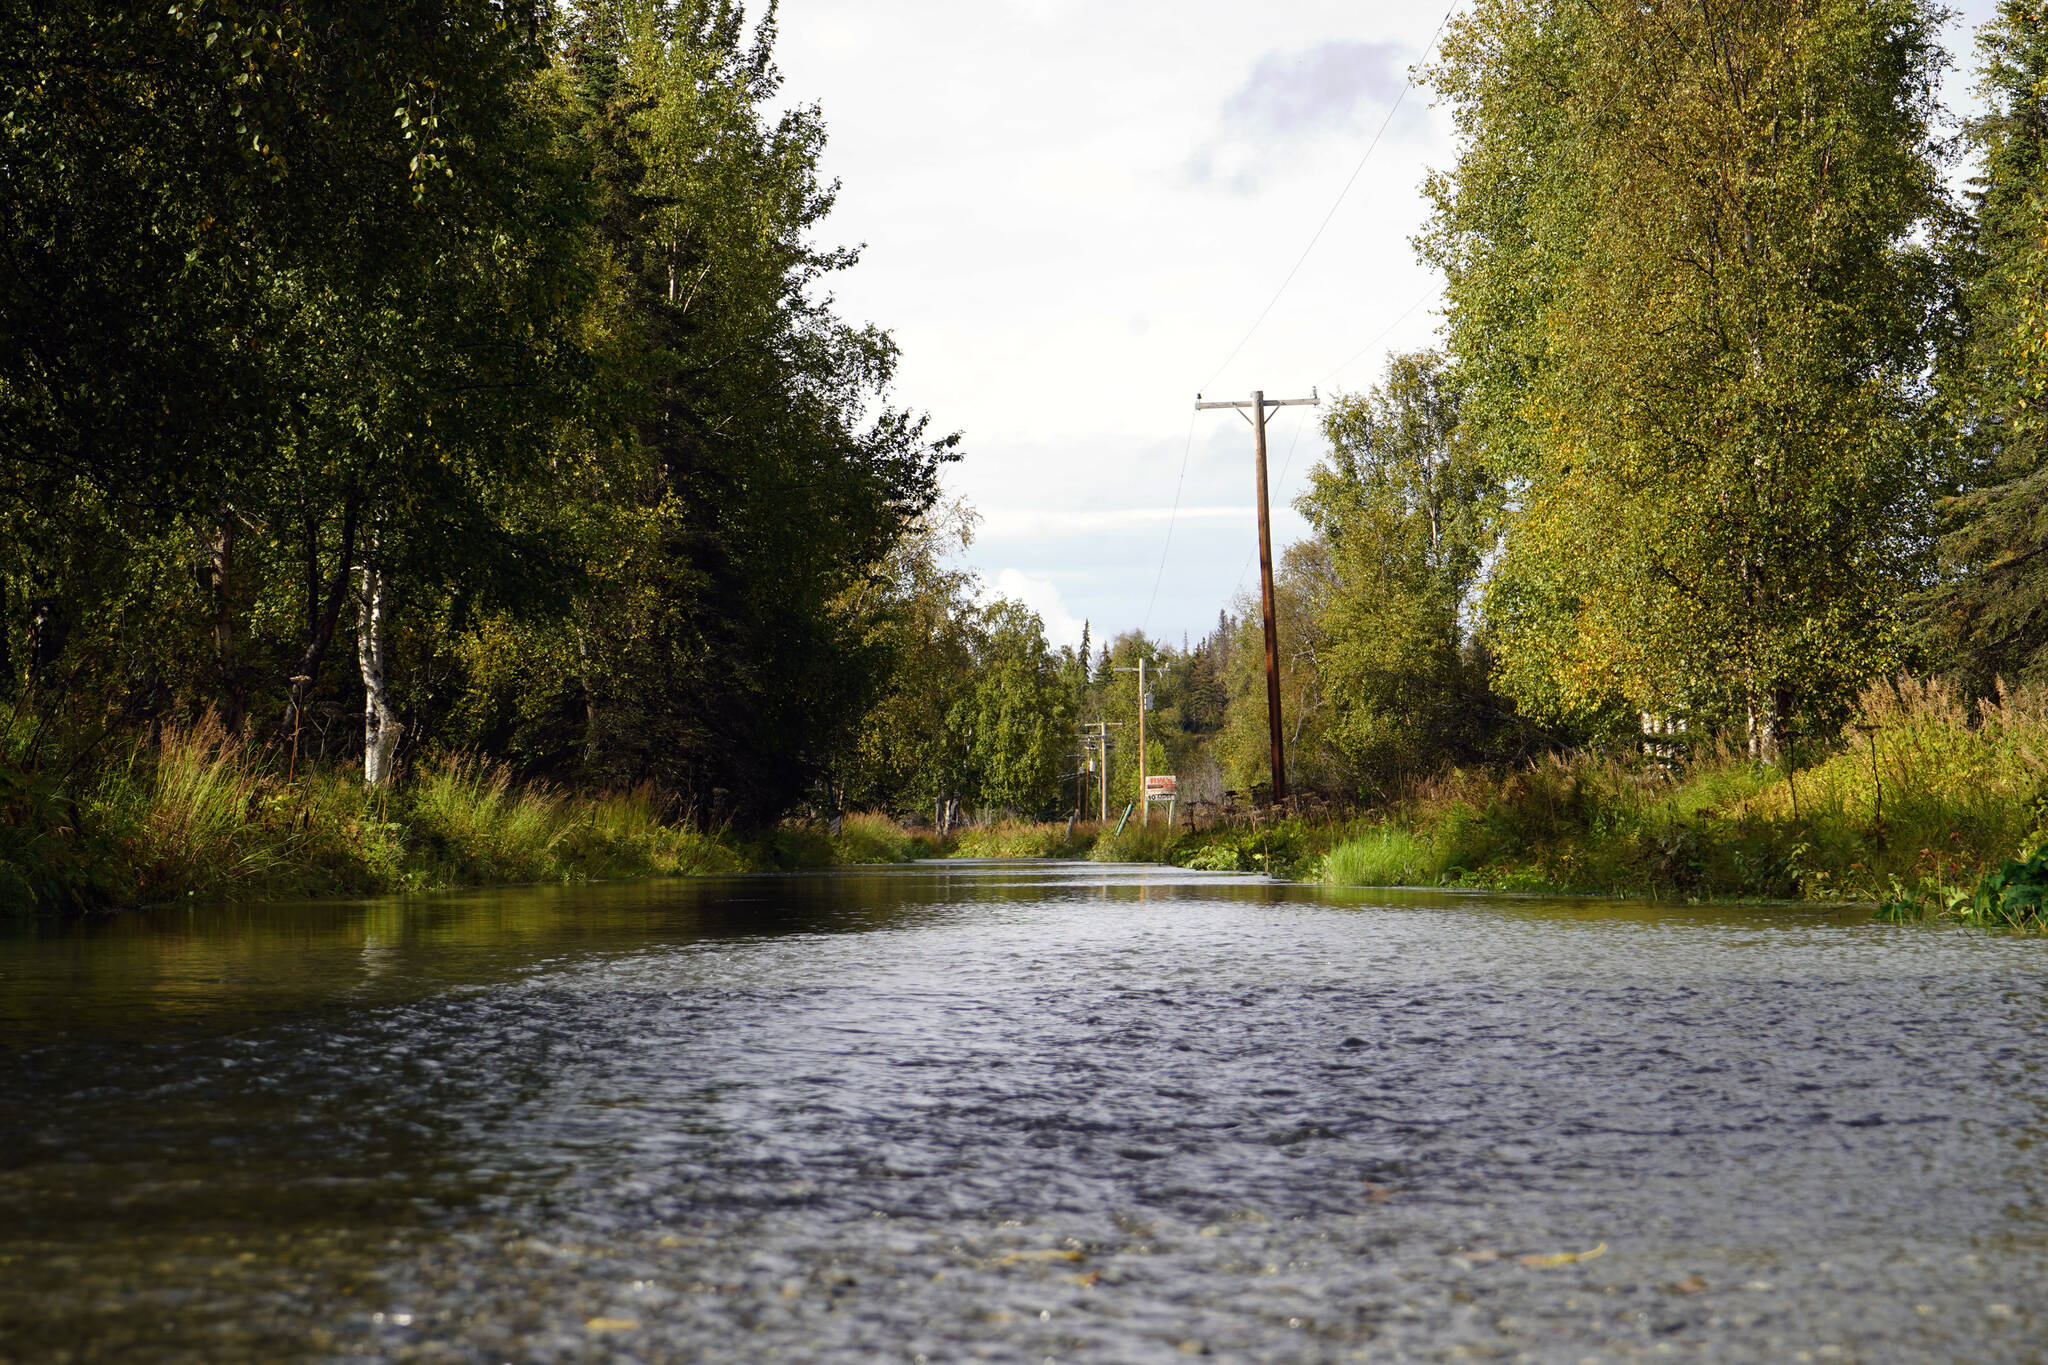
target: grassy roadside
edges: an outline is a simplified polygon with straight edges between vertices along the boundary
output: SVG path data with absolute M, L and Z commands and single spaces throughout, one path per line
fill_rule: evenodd
M 1733 753 L 1712 756 L 1681 771 L 1593 756 L 1556 757 L 1512 773 L 1451 772 L 1364 816 L 1345 820 L 1288 819 L 1198 832 L 1153 826 L 1009 822 L 933 837 L 874 814 L 847 816 L 837 833 L 796 824 L 750 834 L 708 833 L 664 821 L 655 793 L 576 794 L 512 782 L 505 769 L 467 760 L 431 767 L 389 793 L 368 793 L 351 772 L 317 771 L 286 778 L 270 757 L 206 724 L 171 730 L 71 789 L 0 764 L 0 912 L 161 903 L 191 897 L 241 900 L 900 862 L 921 857 L 1087 857 L 1103 861 L 1145 861 L 1352 886 L 1435 886 L 1684 899 L 1798 899 L 1879 903 L 1891 919 L 1951 918 L 2021 928 L 2039 924 L 2048 878 L 2048 687 L 1972 706 L 1937 684 L 1900 683 L 1865 694 L 1862 727 L 1792 774 Z
M 1512 772 L 1449 772 L 1360 819 L 1313 822 L 1295 819 L 1195 833 L 1129 825 L 1120 836 L 1105 829 L 1090 842 L 1089 857 L 1158 862 L 1209 870 L 1267 871 L 1277 876 L 1349 886 L 1434 886 L 1687 900 L 1796 899 L 1876 904 L 1890 920 L 1950 919 L 2008 928 L 2041 928 L 2048 894 L 2048 688 L 2030 689 L 1973 705 L 1940 684 L 1908 681 L 1871 688 L 1862 699 L 1860 724 L 1793 772 L 1731 752 L 1706 756 L 1681 770 L 1594 756 L 1561 756 Z
M 1846 730 L 1834 751 L 1791 773 L 1729 753 L 1713 756 L 1677 773 L 1593 758 L 1557 759 L 1508 775 L 1450 774 L 1386 811 L 1373 825 L 1330 849 L 1322 879 L 1352 885 L 1420 884 L 1696 899 L 1765 898 L 1879 903 L 1903 919 L 1953 914 L 1990 872 L 2033 853 L 2048 836 L 2048 690 L 2031 690 L 1972 707 L 1940 685 L 1909 682 L 1872 688 L 1862 699 L 1863 727 Z
M 65 782 L 0 763 L 0 916 L 161 904 L 192 898 L 253 901 L 305 896 L 424 892 L 480 886 L 732 873 L 908 859 L 937 852 L 937 846 L 872 816 L 849 819 L 837 836 L 804 826 L 709 833 L 667 820 L 652 789 L 588 795 L 514 781 L 503 767 L 467 759 L 432 766 L 385 793 L 368 792 L 353 771 L 278 772 L 275 757 L 203 723 L 168 730 L 87 778 Z

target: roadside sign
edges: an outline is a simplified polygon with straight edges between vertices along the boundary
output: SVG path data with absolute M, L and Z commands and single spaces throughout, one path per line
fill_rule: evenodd
M 1151 775 L 1146 778 L 1146 795 L 1148 799 L 1161 799 L 1175 796 L 1177 792 L 1177 777 L 1173 775 Z

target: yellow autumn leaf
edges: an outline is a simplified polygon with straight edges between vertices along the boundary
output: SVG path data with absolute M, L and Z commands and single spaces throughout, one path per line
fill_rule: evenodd
M 1520 1261 L 1522 1265 L 1534 1268 L 1551 1268 L 1583 1262 L 1599 1257 L 1607 1250 L 1605 1241 L 1585 1252 L 1564 1252 L 1544 1255 L 1536 1254 L 1521 1256 Z
M 1045 1262 L 1058 1261 L 1077 1262 L 1083 1259 L 1083 1253 L 1075 1250 L 1061 1249 L 1050 1249 L 1046 1250 L 1022 1251 L 1009 1254 L 999 1259 L 997 1265 L 1008 1265 L 1024 1262 Z

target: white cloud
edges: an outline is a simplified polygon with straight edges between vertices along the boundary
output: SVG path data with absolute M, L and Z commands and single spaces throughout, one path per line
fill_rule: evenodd
M 1048 578 L 1030 575 L 1014 568 L 1004 568 L 997 573 L 993 585 L 983 587 L 982 597 L 985 602 L 1005 598 L 1019 602 L 1037 613 L 1044 625 L 1048 642 L 1056 648 L 1064 646 L 1077 647 L 1081 641 L 1084 623 L 1068 609 L 1057 586 Z

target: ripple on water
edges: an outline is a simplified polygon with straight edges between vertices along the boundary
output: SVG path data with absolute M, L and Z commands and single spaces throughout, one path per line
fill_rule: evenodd
M 0 1359 L 865 1360 L 1471 1359 L 2038 1360 L 2045 1307 L 2041 944 L 1867 924 L 1797 908 L 1712 910 L 1323 891 L 1149 869 L 1000 864 L 308 909 L 292 931 L 302 971 L 247 927 L 139 927 L 95 940 L 0 941 L 0 979 L 18 998 L 0 1078 Z

